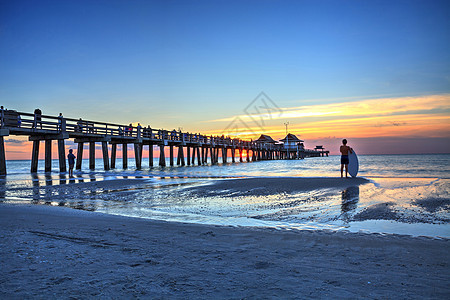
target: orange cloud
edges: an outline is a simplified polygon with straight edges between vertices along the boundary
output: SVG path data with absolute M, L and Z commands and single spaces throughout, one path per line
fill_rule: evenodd
M 337 118 L 364 116 L 377 116 L 397 114 L 405 114 L 416 111 L 450 110 L 450 93 L 443 95 L 434 95 L 415 97 L 383 98 L 338 103 L 324 104 L 282 108 L 282 113 L 269 115 L 266 113 L 247 115 L 244 114 L 227 118 L 212 120 L 208 122 L 228 122 L 237 117 L 246 122 L 250 122 L 255 119 L 263 118 L 265 121 L 276 120 L 298 119 L 321 118 Z

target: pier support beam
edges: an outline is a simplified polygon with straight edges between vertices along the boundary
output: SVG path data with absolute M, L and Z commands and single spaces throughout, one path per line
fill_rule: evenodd
M 109 170 L 110 168 L 109 161 L 108 150 L 108 146 L 106 141 L 103 141 L 102 144 L 102 151 L 104 166 L 104 170 Z
M 52 144 L 52 140 L 45 140 L 45 172 L 51 172 L 52 158 L 51 148 Z
M 6 159 L 4 141 L 4 137 L 2 136 L 0 136 L 0 175 L 6 175 Z
M 173 145 L 170 145 L 169 148 L 169 153 L 170 157 L 169 161 L 171 167 L 172 166 L 174 165 L 174 158 Z M 178 165 L 178 160 L 177 163 Z
M 164 149 L 164 145 L 160 145 L 160 155 L 159 164 L 161 167 L 165 167 L 166 166 L 165 157 Z
M 123 159 L 122 157 L 123 163 L 123 169 L 127 169 L 128 167 L 128 160 L 127 149 L 128 151 L 127 145 L 128 144 L 124 143 L 122 145 L 122 155 Z
M 96 169 L 95 168 L 95 142 L 91 142 L 93 141 L 89 142 L 89 168 L 92 170 Z
M 195 165 L 196 148 L 198 147 L 192 147 L 192 155 L 191 162 L 192 160 L 192 165 Z
M 202 160 L 200 154 L 200 147 L 197 147 L 197 159 L 198 165 L 201 165 L 202 164 Z
M 225 164 L 227 163 L 227 153 L 228 149 L 225 147 L 223 147 L 222 150 L 222 163 Z
M 111 144 L 111 169 L 115 169 L 116 158 L 117 148 L 117 144 L 115 143 L 113 144 Z
M 207 154 L 207 149 L 206 147 L 202 147 L 202 164 L 205 164 L 207 160 L 206 156 Z
M 153 162 L 153 144 L 150 144 L 149 147 L 149 166 L 152 167 L 153 167 L 154 163 Z
M 211 163 L 212 165 L 215 164 L 215 149 L 212 147 L 210 147 L 210 151 Z
M 234 148 L 232 148 L 231 151 L 232 163 L 235 163 L 235 153 L 236 149 Z
M 135 143 L 134 146 L 135 155 L 135 159 L 136 169 L 140 170 L 141 168 L 141 163 L 142 149 L 140 144 Z
M 59 164 L 60 172 L 63 173 L 67 171 L 66 169 L 65 150 L 65 144 L 64 139 L 59 139 L 61 140 L 57 140 L 58 146 L 58 152 Z
M 32 173 L 36 173 L 37 172 L 39 155 L 39 148 L 40 142 L 39 140 L 35 140 L 34 142 L 33 140 L 32 158 L 31 165 L 31 171 Z
M 140 150 L 140 165 L 142 166 L 143 155 L 144 151 L 144 144 L 140 143 L 142 144 L 139 144 Z
M 177 158 L 177 165 L 179 165 L 184 166 L 185 164 L 185 160 L 184 155 L 183 146 L 179 146 Z
M 242 153 L 243 149 L 241 148 L 239 148 L 239 152 L 240 160 L 241 164 L 243 161 Z
M 76 164 L 76 168 L 77 170 L 81 170 L 83 157 L 83 152 L 84 144 L 85 143 L 81 142 L 79 143 L 78 144 L 77 151 Z
M 187 155 L 186 154 L 187 158 L 186 156 L 187 162 L 188 167 L 190 164 L 191 159 L 190 154 L 190 147 L 188 146 L 186 147 Z
M 250 162 L 250 159 L 249 150 L 247 147 L 246 152 L 247 155 L 246 156 L 246 161 L 249 162 Z

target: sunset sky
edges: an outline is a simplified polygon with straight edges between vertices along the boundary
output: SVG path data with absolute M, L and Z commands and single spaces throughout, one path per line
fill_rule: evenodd
M 237 134 L 243 138 L 257 138 L 262 132 L 276 139 L 284 138 L 287 121 L 289 131 L 304 140 L 308 149 L 321 144 L 335 155 L 343 137 L 361 154 L 408 153 L 450 153 L 450 1 L 303 1 L 247 0 L 233 1 L 196 0 L 174 1 L 46 1 L 0 0 L 0 104 L 9 109 L 31 112 L 38 106 L 45 114 L 56 115 L 60 112 L 69 117 L 128 124 L 132 122 L 170 130 L 181 128 L 185 131 L 209 134 Z M 31 157 L 30 144 L 21 137 L 7 137 L 7 159 L 27 159 Z

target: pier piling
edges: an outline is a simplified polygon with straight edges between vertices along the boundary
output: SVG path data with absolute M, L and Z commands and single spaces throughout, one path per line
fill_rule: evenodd
M 149 147 L 149 166 L 152 167 L 154 166 L 153 159 L 153 144 L 150 144 Z
M 65 149 L 65 144 L 64 139 L 59 139 L 58 142 L 58 147 L 59 165 L 60 171 L 61 173 L 66 172 L 66 168 Z
M 84 143 L 79 141 L 77 149 L 76 164 L 76 168 L 77 170 L 81 170 L 82 164 L 83 155 Z
M 45 140 L 45 172 L 51 172 L 52 158 L 52 140 L 48 139 L 49 140 Z
M 135 159 L 135 164 L 137 169 L 140 170 L 141 168 L 141 163 L 142 149 L 140 144 L 136 143 L 134 143 Z
M 108 146 L 106 141 L 102 141 L 102 153 L 104 165 L 104 170 L 108 170 L 110 169 L 108 153 Z
M 123 169 L 127 169 L 128 167 L 128 145 L 125 143 L 123 143 L 122 146 L 122 157 L 123 165 Z
M 191 163 L 190 147 L 188 146 L 186 146 L 186 154 L 187 152 L 186 157 L 187 161 L 186 162 L 189 167 Z
M 161 167 L 165 167 L 166 165 L 165 159 L 164 146 L 162 143 L 160 146 L 160 155 L 159 164 Z
M 33 140 L 32 158 L 31 165 L 31 171 L 32 173 L 36 173 L 38 168 L 39 152 L 39 148 L 40 142 L 39 140 L 35 140 L 34 142 Z
M 94 170 L 95 168 L 95 142 L 91 141 L 90 143 L 89 141 L 89 169 Z
M 4 142 L 4 137 L 2 136 L 0 136 L 0 175 L 6 175 L 6 158 Z
M 116 157 L 117 149 L 117 145 L 118 144 L 114 143 L 112 144 L 111 145 L 111 169 L 115 169 L 116 168 L 115 163 L 116 165 Z

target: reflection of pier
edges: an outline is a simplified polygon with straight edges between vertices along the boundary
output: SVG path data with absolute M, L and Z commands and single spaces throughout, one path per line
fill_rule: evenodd
M 278 144 L 270 142 L 245 141 L 237 138 L 211 136 L 158 129 L 154 129 L 149 127 L 133 126 L 75 119 L 19 112 L 1 109 L 0 138 L 0 175 L 6 174 L 6 164 L 4 140 L 4 136 L 15 135 L 28 136 L 33 143 L 31 167 L 31 172 L 37 172 L 40 142 L 44 140 L 45 158 L 45 172 L 50 172 L 52 163 L 52 141 L 57 140 L 59 165 L 60 172 L 66 172 L 65 140 L 72 139 L 78 144 L 76 169 L 81 169 L 84 145 L 89 144 L 89 169 L 95 169 L 95 144 L 101 142 L 104 170 L 116 168 L 116 158 L 119 144 L 121 148 L 123 160 L 123 168 L 128 168 L 128 145 L 133 143 L 136 168 L 141 170 L 143 153 L 148 145 L 149 161 L 149 166 L 153 167 L 153 146 L 159 147 L 159 166 L 166 166 L 165 148 L 169 147 L 169 165 L 174 166 L 174 150 L 177 149 L 177 165 L 208 164 L 208 157 L 211 164 L 217 164 L 221 155 L 223 163 L 227 163 L 229 155 L 233 164 L 237 159 L 237 154 L 240 162 L 244 161 L 244 155 L 247 162 L 261 160 L 295 158 L 302 158 L 306 156 L 317 156 L 319 151 L 296 148 L 299 155 L 293 156 L 283 148 L 283 144 Z M 109 157 L 108 143 L 111 147 L 111 152 Z
M 79 188 L 74 189 L 71 185 L 77 182 L 85 182 L 85 179 L 79 175 L 79 177 L 68 177 L 64 174 L 59 174 L 59 176 L 53 176 L 49 173 L 45 173 L 44 177 L 39 177 L 38 173 L 32 173 L 32 187 L 30 191 L 30 200 L 32 204 L 42 204 L 52 206 L 66 206 L 72 208 L 93 211 L 97 210 L 97 197 L 96 193 L 97 187 L 94 185 L 89 186 L 80 190 Z M 91 177 L 87 182 L 93 182 L 97 179 Z M 5 183 L 6 181 L 2 180 L 1 182 Z M 84 200 L 82 196 L 87 197 Z M 25 195 L 22 194 L 21 197 Z

